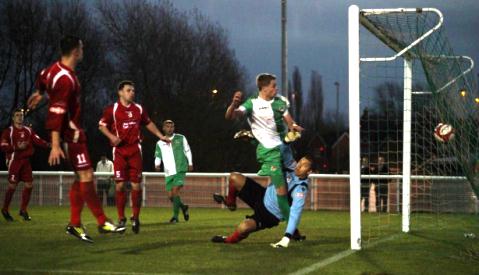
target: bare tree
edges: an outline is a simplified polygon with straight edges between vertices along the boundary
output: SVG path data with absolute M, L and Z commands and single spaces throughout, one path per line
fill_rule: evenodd
M 0 4 L 0 13 L 4 15 L 1 20 L 0 29 L 0 34 L 2 38 L 0 54 L 2 60 L 0 63 L 0 92 L 5 100 L 9 102 L 8 107 L 9 110 L 4 114 L 9 118 L 14 109 L 23 105 L 32 90 L 36 76 L 40 68 L 46 64 L 52 57 L 54 50 L 51 45 L 46 34 L 52 31 L 47 15 L 47 8 L 45 2 L 30 0 L 24 1 L 5 1 Z
M 305 118 L 305 126 L 309 131 L 314 132 L 319 132 L 323 123 L 323 101 L 324 101 L 323 97 L 322 76 L 315 70 L 311 71 L 310 85 L 307 104 L 304 112 L 307 116 Z
M 298 67 L 296 66 L 295 65 L 292 76 L 292 81 L 294 97 L 293 99 L 295 104 L 294 105 L 294 117 L 298 122 L 302 122 L 302 115 L 301 111 L 303 107 L 303 98 L 302 83 L 302 79 L 301 74 Z
M 10 121 L 11 112 L 16 108 L 25 106 L 27 98 L 33 91 L 34 83 L 40 70 L 52 63 L 59 58 L 58 40 L 65 34 L 79 35 L 87 46 L 85 51 L 84 62 L 79 68 L 79 77 L 82 84 L 83 95 L 82 102 L 86 110 L 87 131 L 92 125 L 96 126 L 100 110 L 97 104 L 88 104 L 92 102 L 99 103 L 102 99 L 102 86 L 104 82 L 101 77 L 107 75 L 106 70 L 107 59 L 102 41 L 102 37 L 87 5 L 79 0 L 62 1 L 58 0 L 45 1 L 24 0 L 26 1 L 5 1 L 0 4 L 0 13 L 6 15 L 0 18 L 0 60 L 0 91 L 5 105 L 1 106 L 2 123 L 5 127 Z M 28 123 L 33 124 L 37 131 L 42 135 L 45 115 L 45 108 L 41 108 L 28 117 Z M 45 163 L 44 161 L 34 162 L 37 166 Z M 42 166 L 34 168 L 43 169 L 47 167 Z M 93 143 L 94 146 L 99 143 Z
M 90 141 L 89 145 L 93 159 L 110 149 L 107 142 L 97 131 L 97 122 L 104 107 L 116 98 L 115 84 L 122 79 L 130 79 L 136 82 L 139 100 L 157 123 L 168 118 L 175 120 L 180 131 L 188 136 L 197 160 L 196 168 L 205 171 L 229 169 L 233 164 L 227 160 L 233 159 L 237 148 L 248 146 L 235 144 L 232 139 L 236 125 L 224 121 L 223 114 L 233 92 L 243 88 L 244 72 L 231 49 L 225 32 L 219 25 L 212 23 L 195 10 L 188 12 L 179 11 L 170 2 L 132 1 L 99 1 L 96 6 L 79 0 L 23 1 L 6 0 L 0 3 L 0 12 L 6 16 L 0 17 L 0 94 L 4 100 L 0 104 L 1 123 L 7 124 L 10 120 L 10 112 L 16 107 L 24 105 L 27 98 L 33 90 L 34 82 L 39 71 L 59 58 L 58 41 L 65 34 L 80 36 L 85 46 L 84 59 L 77 69 L 82 88 L 83 121 Z M 40 133 L 43 127 L 45 112 L 45 107 L 28 117 Z M 153 152 L 155 141 L 152 136 L 147 135 L 144 143 L 146 152 Z M 145 168 L 151 167 L 153 154 L 145 153 Z M 212 90 L 220 91 L 213 95 Z
M 135 81 L 138 92 L 137 100 L 145 106 L 153 120 L 159 122 L 167 118 L 175 120 L 183 133 L 188 136 L 196 157 L 201 160 L 196 167 L 201 170 L 224 170 L 225 160 L 229 157 L 227 147 L 233 146 L 231 138 L 234 129 L 223 118 L 224 109 L 233 91 L 243 86 L 243 70 L 229 47 L 227 38 L 223 29 L 202 16 L 197 11 L 185 12 L 179 11 L 168 2 L 152 3 L 148 1 L 125 1 L 121 2 L 100 1 L 98 6 L 101 22 L 107 36 L 115 70 L 114 77 L 118 80 L 127 78 Z M 145 151 L 153 151 L 155 140 L 149 135 L 145 135 Z M 153 154 L 145 154 L 145 163 L 147 167 L 151 166 Z M 220 92 L 212 94 L 213 89 Z

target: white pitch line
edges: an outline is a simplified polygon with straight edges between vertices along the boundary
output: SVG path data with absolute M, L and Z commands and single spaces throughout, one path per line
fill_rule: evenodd
M 56 273 L 61 274 L 80 274 L 103 275 L 110 275 L 108 274 L 115 275 L 152 275 L 175 274 L 182 274 L 180 273 L 153 273 L 131 272 L 126 272 L 104 271 L 91 271 L 81 270 L 55 269 L 51 270 L 41 269 L 30 269 L 16 268 L 14 269 L 10 269 L 0 270 L 0 274 L 2 272 L 15 272 L 32 274 L 33 273 L 43 273 L 52 274 Z
M 361 250 L 346 250 L 327 258 L 309 266 L 298 270 L 292 273 L 289 274 L 291 275 L 304 275 L 312 272 L 336 262 L 351 255 L 360 251 Z M 389 237 L 369 244 L 364 246 L 363 248 L 366 249 L 371 248 L 379 244 L 384 242 L 389 241 L 399 236 L 400 236 L 400 234 L 396 234 Z

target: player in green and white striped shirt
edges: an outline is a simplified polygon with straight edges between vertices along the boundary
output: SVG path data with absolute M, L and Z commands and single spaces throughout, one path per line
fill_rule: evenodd
M 288 220 L 290 210 L 287 197 L 287 188 L 283 172 L 283 159 L 281 147 L 284 146 L 283 141 L 288 129 L 299 132 L 305 130 L 296 124 L 288 111 L 289 103 L 285 97 L 277 95 L 276 77 L 271 74 L 264 73 L 257 76 L 257 86 L 259 90 L 258 94 L 247 99 L 244 103 L 240 105 L 242 98 L 242 92 L 236 92 L 234 96 L 231 104 L 226 111 L 225 118 L 231 120 L 246 115 L 254 136 L 259 142 L 256 153 L 258 162 L 262 165 L 258 175 L 267 176 L 271 176 L 271 181 L 275 184 L 279 206 L 281 210 L 283 217 Z
M 163 134 L 170 139 L 172 143 L 167 143 L 161 140 L 157 142 L 155 153 L 155 167 L 158 171 L 162 162 L 163 164 L 166 177 L 166 191 L 168 192 L 168 196 L 173 205 L 173 216 L 170 220 L 170 223 L 174 223 L 178 222 L 178 218 L 179 210 L 182 210 L 185 221 L 189 221 L 188 205 L 183 204 L 179 196 L 181 188 L 183 187 L 186 172 L 193 170 L 192 154 L 188 143 L 184 135 L 174 133 L 175 127 L 174 121 L 168 120 L 163 121 Z

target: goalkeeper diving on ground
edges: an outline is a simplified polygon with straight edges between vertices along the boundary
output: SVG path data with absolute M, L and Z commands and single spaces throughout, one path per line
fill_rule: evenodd
M 247 217 L 239 224 L 234 232 L 228 236 L 217 235 L 212 238 L 212 242 L 233 244 L 237 243 L 246 238 L 251 233 L 279 225 L 280 221 L 285 220 L 279 207 L 274 183 L 270 183 L 267 188 L 250 178 L 238 173 L 234 172 L 230 174 L 228 195 L 226 197 L 219 194 L 214 194 L 213 199 L 218 203 L 223 203 L 232 211 L 236 209 L 236 198 L 238 197 L 254 210 L 253 215 Z M 288 199 L 290 206 L 290 211 L 286 231 L 283 238 L 277 243 L 271 245 L 276 248 L 283 247 L 288 247 L 290 240 L 303 240 L 306 238 L 300 234 L 297 228 L 299 224 L 307 196 L 308 188 L 308 176 L 312 170 L 312 163 L 311 159 L 307 157 L 303 157 L 299 161 L 293 171 L 285 171 L 288 190 Z

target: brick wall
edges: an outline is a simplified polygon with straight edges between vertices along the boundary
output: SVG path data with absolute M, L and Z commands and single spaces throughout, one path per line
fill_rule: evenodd
M 412 180 L 411 185 L 411 202 L 413 211 L 428 212 L 446 212 L 477 213 L 479 205 L 472 192 L 468 182 L 426 181 Z M 345 211 L 349 210 L 349 181 L 345 179 L 315 179 L 311 179 L 310 190 L 305 209 L 320 210 L 336 210 Z M 226 193 L 227 187 L 227 177 L 187 177 L 185 186 L 182 192 L 182 200 L 192 207 L 221 207 L 212 200 L 212 194 L 216 192 L 221 193 Z M 34 178 L 34 190 L 32 194 L 31 205 L 68 205 L 68 194 L 70 185 L 73 180 L 73 176 L 57 176 L 36 176 Z M 164 177 L 147 176 L 145 183 L 145 195 L 144 202 L 147 207 L 171 206 L 165 190 Z M 401 194 L 397 192 L 400 185 L 397 180 L 389 181 L 388 206 L 388 212 L 397 212 L 400 207 Z M 7 185 L 6 176 L 0 176 L 0 198 L 2 201 Z M 13 209 L 17 209 L 20 199 L 22 184 L 15 194 L 12 204 Z M 267 178 L 254 178 L 263 185 L 267 185 Z M 247 207 L 243 203 L 239 202 L 238 207 Z

